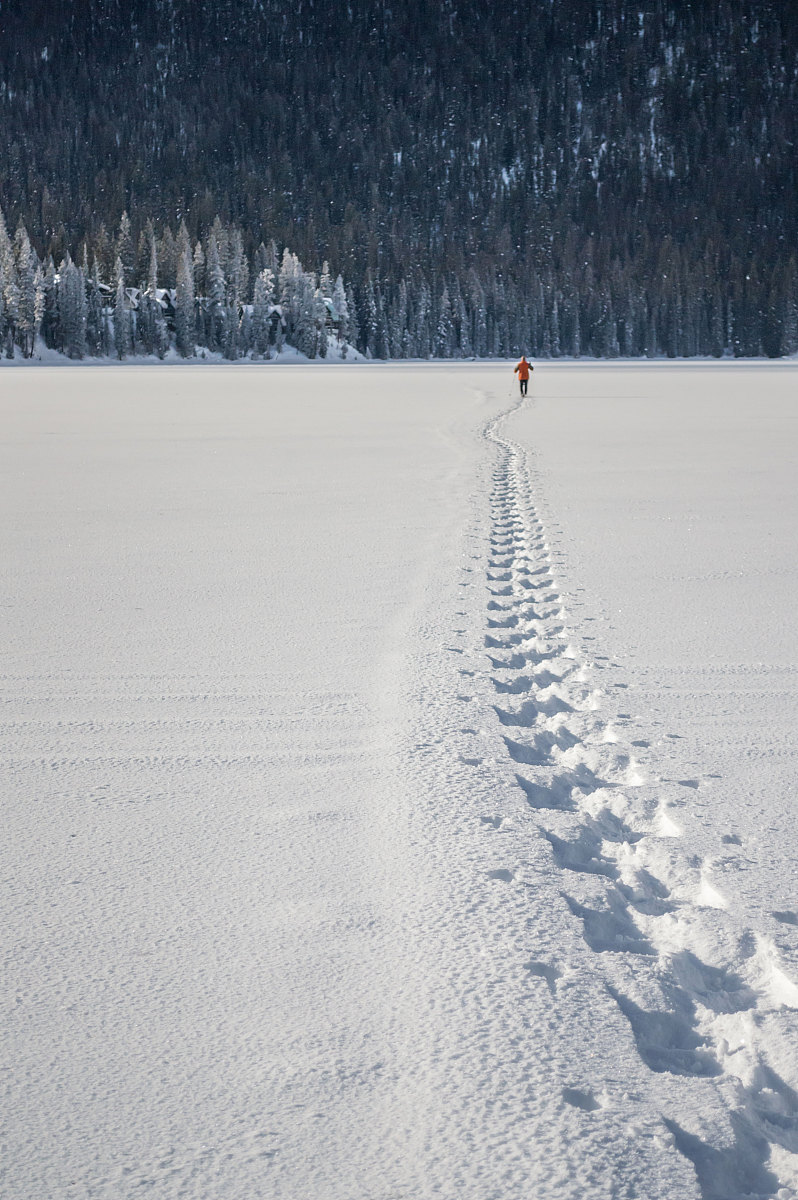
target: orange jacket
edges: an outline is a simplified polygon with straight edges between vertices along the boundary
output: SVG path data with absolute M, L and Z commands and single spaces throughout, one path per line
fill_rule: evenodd
M 520 380 L 528 380 L 530 373 L 533 369 L 523 356 L 521 360 L 514 369 L 514 373 L 518 373 Z

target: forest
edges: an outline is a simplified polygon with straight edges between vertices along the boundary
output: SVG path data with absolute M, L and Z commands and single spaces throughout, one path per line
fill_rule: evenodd
M 313 358 L 338 341 L 375 358 L 501 356 L 782 356 L 798 352 L 798 9 L 778 3 L 725 0 L 707 7 L 667 0 L 586 3 L 372 0 L 349 6 L 328 0 L 85 1 L 54 10 L 42 0 L 3 0 L 0 17 L 0 346 L 30 354 L 36 337 L 70 355 L 214 351 L 233 358 L 272 354 L 285 340 Z

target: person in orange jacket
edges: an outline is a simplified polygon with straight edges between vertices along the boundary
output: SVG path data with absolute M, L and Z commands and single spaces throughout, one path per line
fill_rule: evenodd
M 521 359 L 514 369 L 514 373 L 518 373 L 521 397 L 527 395 L 528 382 L 530 373 L 534 369 L 531 364 L 527 361 L 523 354 Z

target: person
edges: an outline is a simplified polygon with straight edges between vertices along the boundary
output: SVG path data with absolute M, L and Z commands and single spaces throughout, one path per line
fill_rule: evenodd
M 526 359 L 524 354 L 521 359 L 514 369 L 514 373 L 518 373 L 520 388 L 520 393 L 522 397 L 527 395 L 528 382 L 530 373 L 534 368 Z

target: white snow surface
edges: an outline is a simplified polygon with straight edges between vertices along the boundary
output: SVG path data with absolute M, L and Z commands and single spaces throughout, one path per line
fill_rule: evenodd
M 795 825 L 798 640 L 796 621 L 796 366 L 539 365 L 521 405 L 507 364 L 36 369 L 4 374 L 0 391 L 3 594 L 2 1043 L 4 1090 L 0 1194 L 20 1200 L 136 1197 L 303 1200 L 732 1200 L 798 1197 L 798 836 Z

